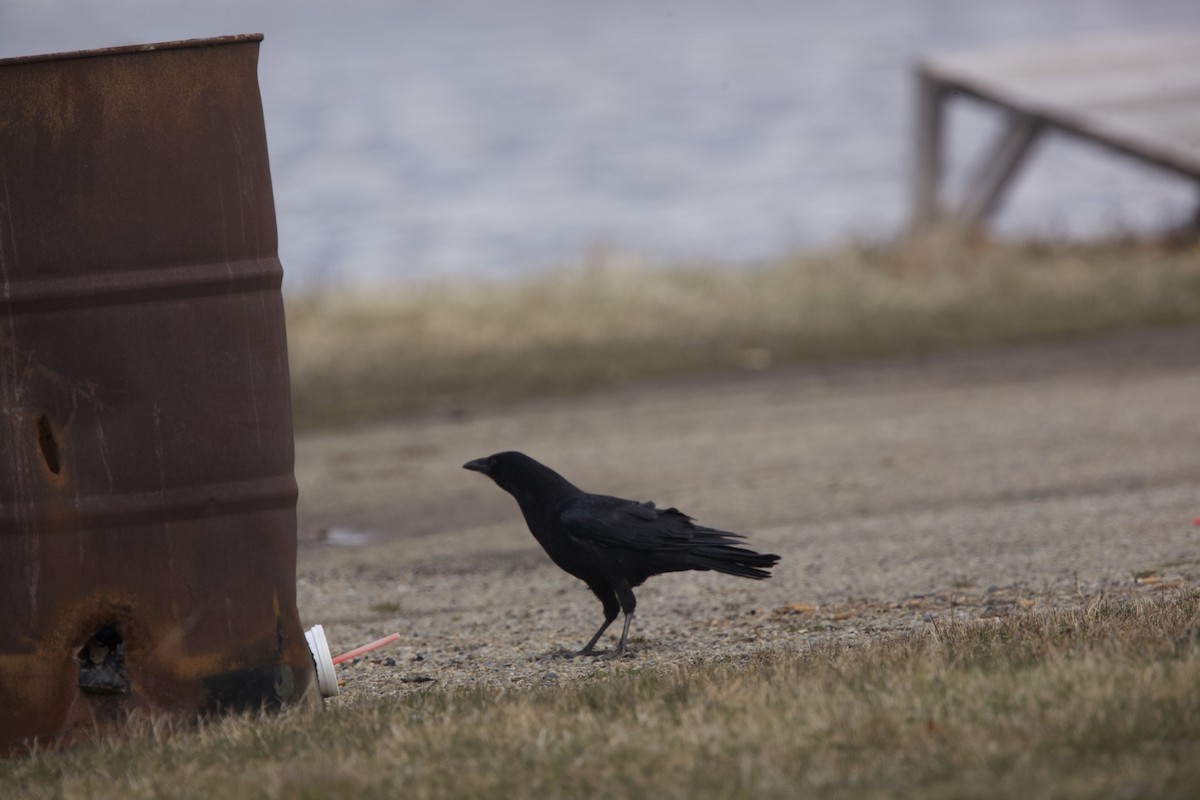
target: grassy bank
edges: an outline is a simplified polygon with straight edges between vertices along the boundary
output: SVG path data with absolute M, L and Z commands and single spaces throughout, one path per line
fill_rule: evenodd
M 419 690 L 408 695 L 326 712 L 216 721 L 197 733 L 168 734 L 59 755 L 44 755 L 0 765 L 0 796 L 71 798 L 577 797 L 990 797 L 1194 797 L 1200 778 L 1200 593 L 1180 590 L 1155 599 L 1095 602 L 1073 611 L 1023 612 L 974 624 L 934 623 L 903 637 L 869 640 L 850 648 L 798 640 L 796 652 L 763 654 L 746 662 L 705 663 L 664 672 L 640 671 L 628 661 L 589 683 L 512 692 Z
M 937 350 L 1070 337 L 1141 327 L 1200 324 L 1200 247 L 1117 242 L 1098 246 L 987 245 L 944 236 L 874 248 L 852 248 L 783 260 L 754 269 L 701 265 L 654 268 L 601 262 L 579 272 L 562 272 L 513 283 L 427 284 L 373 294 L 308 295 L 289 299 L 288 324 L 296 419 L 300 428 L 350 424 L 397 416 L 465 410 L 537 396 L 577 392 L 634 381 L 930 352 Z

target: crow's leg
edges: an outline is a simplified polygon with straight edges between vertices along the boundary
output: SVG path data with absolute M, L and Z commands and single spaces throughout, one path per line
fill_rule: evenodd
M 636 600 L 630 587 L 626 583 L 615 587 L 620 606 L 625 615 L 622 634 L 615 649 L 604 657 L 609 658 L 617 658 L 624 654 L 626 650 L 628 637 L 636 605 Z
M 609 588 L 588 585 L 602 602 L 605 616 L 605 620 L 587 644 L 579 651 L 571 655 L 581 656 L 593 654 L 595 645 L 608 628 L 616 619 L 621 609 L 616 594 Z
M 580 650 L 572 654 L 574 656 L 594 655 L 594 648 L 599 639 L 615 619 L 615 613 L 611 618 L 607 617 L 595 634 L 585 646 Z
M 625 653 L 629 633 L 632 621 L 634 616 L 633 613 L 627 613 L 624 618 L 624 623 L 622 633 L 617 645 L 611 656 L 612 657 L 618 657 Z

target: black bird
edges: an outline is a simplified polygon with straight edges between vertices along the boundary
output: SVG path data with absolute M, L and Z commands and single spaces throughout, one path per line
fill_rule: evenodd
M 700 526 L 675 508 L 658 509 L 652 504 L 584 492 L 549 468 L 520 452 L 503 452 L 464 463 L 463 468 L 484 473 L 515 498 L 534 536 L 557 566 L 585 582 L 602 603 L 605 620 L 595 634 L 576 655 L 591 655 L 598 640 L 621 612 L 625 613 L 624 627 L 613 657 L 625 652 L 636 600 L 632 590 L 653 575 L 683 570 L 710 570 L 755 579 L 765 579 L 780 557 L 773 554 L 761 554 L 735 544 L 743 535 Z

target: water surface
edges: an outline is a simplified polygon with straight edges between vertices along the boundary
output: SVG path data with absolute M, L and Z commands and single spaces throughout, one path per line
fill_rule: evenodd
M 265 33 L 260 68 L 283 260 L 291 288 L 468 276 L 503 279 L 546 267 L 578 264 L 601 251 L 667 261 L 701 259 L 743 264 L 851 238 L 883 239 L 903 228 L 908 212 L 913 58 L 925 51 L 1129 32 L 1200 27 L 1200 4 L 1189 0 L 1014 0 L 1002 3 L 961 0 L 848 0 L 836 3 L 775 0 L 616 0 L 596 4 L 547 0 L 111 0 L 33 0 L 0 4 L 0 56 L 258 31 Z M 1176 223 L 1194 211 L 1196 185 L 1061 137 L 1048 137 L 1034 153 L 995 222 L 1004 235 L 1094 236 L 1116 228 L 1149 232 Z M 952 114 L 952 176 L 960 177 L 997 127 L 995 116 L 963 104 Z

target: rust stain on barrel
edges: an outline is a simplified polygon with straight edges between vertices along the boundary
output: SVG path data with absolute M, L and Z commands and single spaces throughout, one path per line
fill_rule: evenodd
M 43 745 L 72 741 L 101 722 L 119 722 L 133 712 L 193 713 L 285 703 L 313 697 L 312 666 L 295 607 L 295 499 L 291 410 L 275 218 L 257 72 L 259 34 L 0 60 L 0 573 L 0 753 L 18 752 L 32 739 Z

